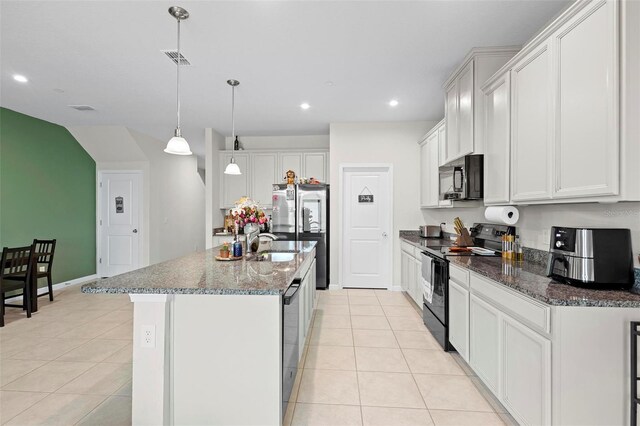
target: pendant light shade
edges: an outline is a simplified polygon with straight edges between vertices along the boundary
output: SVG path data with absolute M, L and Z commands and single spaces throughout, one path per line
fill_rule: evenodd
M 235 87 L 239 85 L 239 81 L 231 79 L 226 82 L 232 87 L 232 134 L 232 139 L 236 140 L 235 129 L 235 120 L 234 116 L 235 108 Z M 235 162 L 235 159 L 232 153 L 232 156 L 230 162 L 225 169 L 224 174 L 231 175 L 240 175 L 242 174 L 239 167 Z M 234 142 L 234 153 L 235 151 L 235 140 Z
M 176 95 L 177 122 L 174 136 L 169 141 L 164 151 L 167 153 L 177 155 L 192 155 L 188 142 L 181 136 L 180 119 L 180 71 L 182 59 L 180 51 L 180 25 L 181 21 L 189 17 L 189 13 L 184 9 L 178 6 L 174 6 L 168 9 L 169 14 L 177 20 L 177 57 L 176 61 L 177 69 L 177 97 Z

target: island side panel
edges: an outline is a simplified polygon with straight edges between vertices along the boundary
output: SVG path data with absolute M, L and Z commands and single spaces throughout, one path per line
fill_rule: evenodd
M 599 307 L 555 307 L 553 330 L 553 358 L 552 362 L 553 402 L 553 424 L 562 425 L 618 425 L 629 424 L 630 380 L 630 321 L 640 320 L 640 308 Z
M 282 372 L 281 350 L 282 346 L 282 317 L 281 296 L 273 295 L 176 295 L 173 303 L 172 350 L 172 374 L 173 424 L 245 425 L 249 424 L 280 425 L 282 406 L 281 388 Z

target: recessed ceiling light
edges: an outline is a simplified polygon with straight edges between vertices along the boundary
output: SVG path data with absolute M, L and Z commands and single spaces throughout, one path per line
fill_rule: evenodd
M 304 110 L 308 110 L 310 107 L 311 106 L 307 103 L 302 103 L 300 106 L 300 108 Z
M 389 106 L 394 107 L 398 106 L 399 102 L 395 99 L 391 99 L 393 100 L 389 101 Z
M 13 75 L 14 80 L 18 81 L 19 82 L 24 83 L 28 82 L 28 80 L 25 76 L 17 74 Z

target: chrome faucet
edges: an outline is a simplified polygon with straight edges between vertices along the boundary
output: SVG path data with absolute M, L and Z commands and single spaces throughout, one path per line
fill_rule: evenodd
M 247 236 L 247 254 L 251 253 L 255 250 L 252 250 L 253 243 L 258 239 L 258 244 L 255 251 L 257 252 L 259 245 L 259 241 L 260 237 L 264 237 L 269 239 L 273 241 L 280 239 L 278 236 L 270 233 L 259 233 L 259 229 L 257 232 L 253 232 Z

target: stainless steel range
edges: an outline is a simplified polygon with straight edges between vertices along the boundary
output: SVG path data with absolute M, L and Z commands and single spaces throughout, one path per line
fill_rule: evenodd
M 445 351 L 456 350 L 449 342 L 448 329 L 448 295 L 449 263 L 446 257 L 455 256 L 477 256 L 478 254 L 471 252 L 451 252 L 452 244 L 450 240 L 443 240 L 441 246 L 435 246 L 432 241 L 422 254 L 423 313 L 423 322 Z M 501 256 L 501 237 L 505 234 L 515 235 L 515 227 L 503 225 L 480 223 L 471 228 L 471 236 L 476 246 L 494 251 L 493 256 Z

